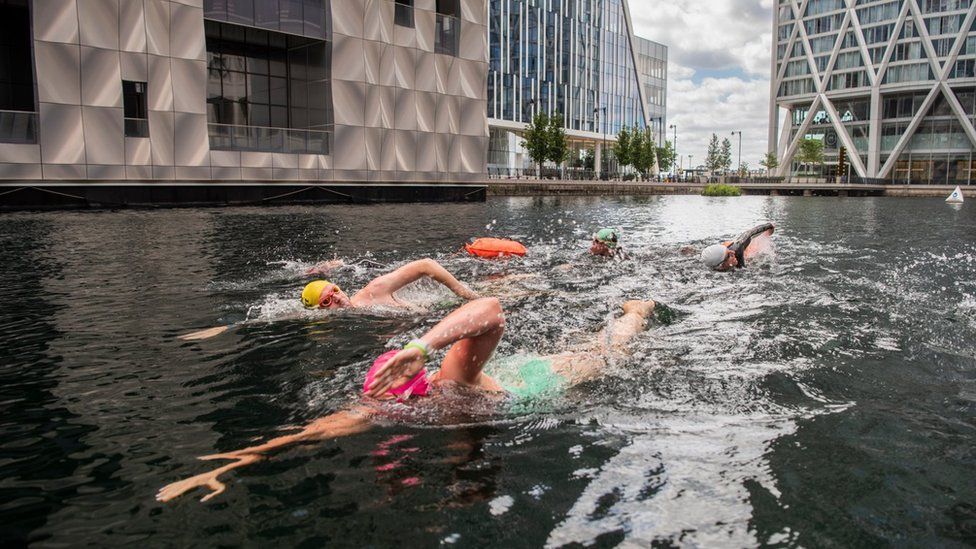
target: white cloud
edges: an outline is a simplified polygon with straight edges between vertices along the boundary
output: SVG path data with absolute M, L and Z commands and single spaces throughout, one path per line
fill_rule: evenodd
M 630 0 L 629 4 L 636 34 L 667 45 L 669 50 L 668 123 L 678 125 L 678 153 L 686 158 L 690 152 L 696 165 L 702 162 L 712 133 L 733 140 L 733 155 L 737 154 L 738 137 L 731 137 L 732 130 L 743 131 L 742 159 L 756 169 L 767 148 L 770 62 L 773 0 L 673 0 L 668 4 L 646 0 Z

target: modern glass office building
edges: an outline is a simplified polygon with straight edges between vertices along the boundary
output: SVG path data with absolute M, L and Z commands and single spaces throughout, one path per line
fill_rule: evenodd
M 638 61 L 638 71 L 644 91 L 646 123 L 659 144 L 665 140 L 667 97 L 667 73 L 668 49 L 665 45 L 640 37 L 635 37 Z
M 800 141 L 809 137 L 823 141 L 828 175 L 836 173 L 841 152 L 849 159 L 849 174 L 899 183 L 967 184 L 974 180 L 976 139 L 973 122 L 976 110 L 976 4 L 970 0 L 808 0 L 779 0 L 774 19 L 769 148 L 779 154 L 781 175 L 797 172 L 796 154 Z
M 487 0 L 0 0 L 0 180 L 259 182 L 298 181 L 469 181 L 484 178 L 487 143 Z
M 487 80 L 487 110 L 491 137 L 488 156 L 488 167 L 495 169 L 522 168 L 531 165 L 520 145 L 519 133 L 537 112 L 562 115 L 567 133 L 575 149 L 596 149 L 598 156 L 604 142 L 611 141 L 622 127 L 644 127 L 648 118 L 637 68 L 638 62 L 627 0 L 491 0 L 489 4 L 488 25 L 489 66 Z

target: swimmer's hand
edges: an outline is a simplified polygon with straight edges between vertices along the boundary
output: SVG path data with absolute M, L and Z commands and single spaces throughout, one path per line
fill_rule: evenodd
M 189 491 L 205 486 L 211 490 L 208 494 L 201 498 L 200 502 L 205 502 L 226 491 L 226 485 L 217 479 L 221 474 L 235 468 L 250 464 L 261 459 L 259 455 L 246 455 L 235 459 L 235 462 L 209 472 L 200 474 L 165 486 L 159 490 L 155 497 L 157 501 L 165 503 L 180 496 Z M 207 456 L 216 458 L 218 456 Z
M 220 326 L 179 336 L 178 339 L 185 341 L 197 341 L 211 338 L 221 334 L 229 330 L 232 326 Z
M 380 398 L 392 388 L 407 381 L 421 371 L 425 364 L 422 352 L 416 348 L 412 347 L 400 351 L 383 366 L 377 373 L 366 395 L 373 398 Z
M 322 262 L 308 269 L 305 274 L 308 275 L 324 275 L 344 265 L 343 259 L 334 259 L 328 261 Z

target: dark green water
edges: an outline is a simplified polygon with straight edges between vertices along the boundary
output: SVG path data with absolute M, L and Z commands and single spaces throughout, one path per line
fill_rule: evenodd
M 976 205 L 955 209 L 935 199 L 738 198 L 663 197 L 637 200 L 495 199 L 486 204 L 298 207 L 293 208 L 3 214 L 0 218 L 0 540 L 6 545 L 81 545 L 420 546 L 668 545 L 689 546 L 972 546 L 976 535 Z M 198 491 L 163 506 L 153 496 L 163 485 L 211 468 L 195 456 L 241 448 L 339 409 L 357 393 L 367 363 L 386 348 L 420 334 L 454 304 L 443 291 L 424 284 L 407 292 L 434 309 L 423 315 L 302 313 L 296 299 L 305 267 L 333 256 L 392 264 L 429 255 L 484 292 L 495 275 L 537 273 L 505 291 L 508 329 L 498 353 L 557 352 L 602 328 L 625 298 L 655 298 L 669 305 L 677 318 L 670 324 L 655 323 L 636 340 L 634 358 L 611 365 L 602 379 L 571 390 L 557 400 L 505 409 L 436 410 L 353 437 L 295 448 L 226 476 L 228 491 L 203 505 Z M 734 274 L 709 273 L 677 249 L 711 243 L 766 219 L 778 224 L 775 257 Z M 532 256 L 523 262 L 484 263 L 452 254 L 466 238 L 479 235 L 514 236 L 529 245 Z M 588 234 L 600 226 L 620 226 L 634 259 L 610 265 L 584 256 Z M 250 322 L 216 339 L 191 344 L 175 339 L 181 333 L 246 318 Z M 341 270 L 332 279 L 353 290 L 383 270 L 358 266 Z

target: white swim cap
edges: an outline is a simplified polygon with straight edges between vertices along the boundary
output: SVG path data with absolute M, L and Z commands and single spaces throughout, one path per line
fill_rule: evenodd
M 710 268 L 715 269 L 725 260 L 727 249 L 723 244 L 715 244 L 704 249 L 701 254 L 701 261 Z

